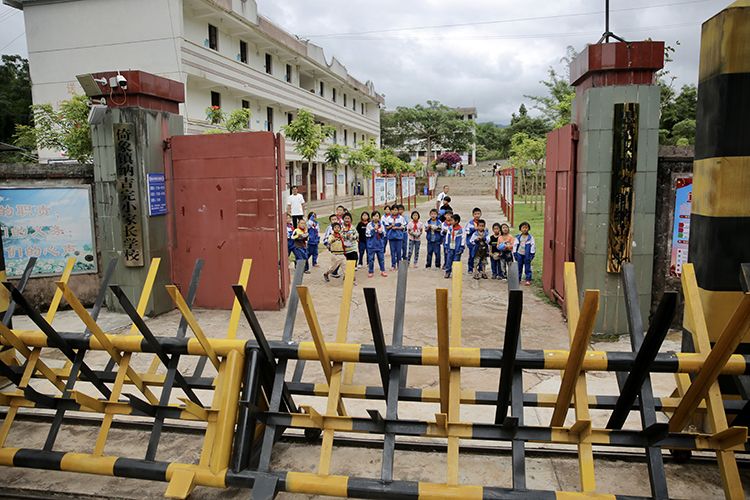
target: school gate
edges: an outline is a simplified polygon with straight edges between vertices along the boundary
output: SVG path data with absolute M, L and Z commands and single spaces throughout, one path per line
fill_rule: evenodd
M 257 263 L 251 270 L 255 286 L 248 290 L 248 296 L 255 307 L 262 310 L 279 309 L 285 304 L 289 288 L 288 254 L 283 250 L 286 246 L 282 189 L 286 175 L 285 169 L 283 137 L 269 132 L 176 136 L 171 138 L 171 167 L 168 173 L 168 189 L 173 197 L 172 274 L 173 282 L 185 290 L 190 282 L 194 263 L 198 257 L 205 260 L 204 278 L 195 298 L 197 307 L 230 309 L 235 295 L 225 285 L 238 277 L 242 259 L 249 258 Z

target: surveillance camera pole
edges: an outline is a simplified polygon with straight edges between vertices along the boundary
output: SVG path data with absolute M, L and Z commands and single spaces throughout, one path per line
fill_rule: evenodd
M 605 31 L 602 36 L 596 44 L 600 44 L 604 41 L 605 43 L 609 43 L 610 37 L 614 39 L 624 43 L 628 43 L 627 41 L 610 31 L 609 22 L 609 17 L 610 11 L 609 4 L 609 0 L 605 0 Z

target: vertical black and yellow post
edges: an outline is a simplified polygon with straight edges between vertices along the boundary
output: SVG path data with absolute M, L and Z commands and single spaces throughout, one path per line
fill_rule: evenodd
M 737 0 L 702 25 L 696 129 L 696 136 L 689 260 L 694 264 L 701 300 L 704 307 L 711 342 L 715 342 L 742 298 L 740 278 L 742 263 L 750 262 L 750 141 L 748 137 L 750 130 L 750 0 Z M 686 315 L 686 327 L 695 334 L 693 326 Z
M 3 282 L 7 281 L 6 265 L 5 265 L 3 244 L 2 241 L 2 237 L 0 237 L 0 321 L 4 316 L 6 311 L 8 310 L 10 301 L 10 295 L 8 291 L 2 284 Z

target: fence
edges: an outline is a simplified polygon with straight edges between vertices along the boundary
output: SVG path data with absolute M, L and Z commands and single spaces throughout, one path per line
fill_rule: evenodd
M 625 263 L 621 274 L 629 321 L 632 352 L 588 351 L 599 302 L 599 291 L 586 289 L 580 304 L 574 263 L 564 266 L 570 350 L 530 350 L 521 348 L 523 297 L 515 267 L 511 265 L 507 308 L 502 347 L 462 347 L 462 264 L 455 262 L 451 288 L 435 289 L 437 346 L 404 346 L 408 266 L 399 267 L 391 344 L 387 346 L 375 288 L 362 290 L 373 341 L 368 345 L 347 342 L 354 285 L 354 261 L 347 262 L 334 343 L 324 340 L 310 289 L 302 284 L 304 265 L 297 266 L 281 341 L 268 342 L 245 292 L 252 262 L 244 261 L 239 283 L 231 287 L 236 298 L 225 338 L 208 338 L 191 309 L 203 263 L 198 260 L 186 298 L 173 285 L 165 288 L 182 316 L 175 337 L 155 337 L 142 317 L 154 281 L 150 272 L 136 306 L 110 281 L 115 261 L 107 267 L 97 302 L 90 312 L 84 309 L 67 283 L 69 268 L 60 279 L 48 313 L 43 316 L 24 299 L 25 279 L 9 289 L 12 301 L 0 327 L 2 343 L 15 349 L 13 357 L 3 356 L 0 371 L 17 389 L 0 393 L 0 406 L 7 407 L 0 433 L 0 465 L 90 473 L 168 482 L 166 496 L 185 499 L 196 486 L 253 488 L 253 498 L 272 498 L 279 490 L 303 494 L 375 498 L 567 498 L 579 493 L 527 489 L 526 443 L 542 443 L 551 448 L 576 445 L 581 497 L 604 493 L 595 481 L 595 453 L 609 447 L 644 453 L 652 497 L 668 498 L 662 450 L 711 452 L 717 456 L 725 493 L 730 498 L 744 498 L 734 452 L 748 452 L 746 425 L 750 419 L 750 401 L 721 398 L 718 376 L 750 374 L 750 356 L 732 354 L 750 328 L 750 294 L 746 294 L 717 342 L 711 347 L 692 264 L 685 265 L 681 279 L 688 313 L 693 321 L 695 352 L 659 353 L 675 308 L 677 293 L 666 291 L 644 337 L 633 266 Z M 512 487 L 461 484 L 459 464 L 461 440 L 510 443 Z M 393 479 L 396 435 L 447 441 L 445 479 L 441 482 Z M 381 473 L 366 478 L 331 474 L 336 433 L 382 435 Z M 194 463 L 155 460 L 166 418 L 200 423 L 205 431 L 200 456 Z M 297 429 L 321 447 L 317 471 L 274 470 L 270 463 L 275 441 L 288 429 Z M 102 424 L 94 447 L 88 453 L 52 450 L 67 410 L 100 414 Z M 153 421 L 145 453 L 138 458 L 103 454 L 114 416 Z M 43 448 L 12 448 L 5 445 L 17 413 L 33 408 L 55 410 Z M 133 323 L 129 335 L 111 335 L 96 323 L 107 286 L 112 290 Z M 558 393 L 524 392 L 523 376 L 526 370 L 563 370 Z M 462 386 L 461 369 L 473 367 L 497 369 L 498 391 L 475 391 Z M 588 393 L 586 372 L 622 372 L 619 396 Z M 83 333 L 59 332 L 51 325 L 63 298 L 87 327 Z M 414 388 L 407 386 L 407 368 L 418 364 L 436 367 L 438 388 Z M 671 397 L 653 397 L 650 375 L 657 373 L 674 373 L 678 388 Z M 344 399 L 385 400 L 385 415 L 370 409 L 365 416 L 349 414 Z M 494 423 L 463 421 L 461 408 L 468 404 L 494 407 Z M 13 330 L 6 326 L 15 306 L 22 306 L 39 331 Z M 354 370 L 363 364 L 376 365 L 379 375 L 374 385 L 353 385 Z M 312 341 L 292 342 L 298 304 L 302 306 Z M 535 426 L 524 422 L 524 407 L 551 408 L 552 417 Z M 399 417 L 399 402 L 428 403 L 421 419 Z M 303 382 L 305 362 L 321 364 L 324 383 Z M 325 413 L 294 401 L 298 394 L 325 399 Z M 710 433 L 684 430 L 695 415 L 706 417 Z M 42 358 L 45 353 L 65 356 L 71 363 L 62 368 L 49 367 Z M 201 360 L 191 376 L 178 370 L 179 360 L 188 357 Z M 593 425 L 590 410 L 611 411 L 605 428 Z M 107 366 L 94 369 L 85 358 L 96 352 L 107 354 Z M 642 428 L 622 429 L 629 412 L 640 413 Z M 235 338 L 242 317 L 249 325 L 255 340 Z M 147 356 L 153 360 L 147 370 L 136 371 L 135 356 Z M 293 376 L 286 379 L 288 361 L 297 360 Z M 672 415 L 667 423 L 657 422 L 656 411 Z M 216 377 L 203 374 L 207 365 L 216 372 Z M 122 392 L 129 386 L 139 395 Z M 574 419 L 566 418 L 572 405 Z M 735 416 L 729 427 L 727 414 Z
M 511 168 L 499 170 L 495 176 L 495 186 L 496 199 L 500 201 L 502 213 L 507 218 L 512 228 L 514 224 L 514 197 L 515 175 L 515 170 Z

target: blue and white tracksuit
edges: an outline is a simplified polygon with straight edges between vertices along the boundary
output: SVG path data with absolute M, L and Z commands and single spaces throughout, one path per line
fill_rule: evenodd
M 294 248 L 294 239 L 293 241 L 292 236 L 294 229 L 294 228 L 291 224 L 287 224 L 287 231 L 288 257 L 289 255 L 290 257 L 293 252 Z
M 521 234 L 516 235 L 516 241 L 513 250 L 514 255 L 518 264 L 519 276 L 520 280 L 522 277 L 523 271 L 525 267 L 525 281 L 532 281 L 532 269 L 531 264 L 536 252 L 536 248 L 534 239 L 532 235 L 528 234 L 523 248 L 524 252 L 523 254 L 519 253 L 521 242 Z
M 431 220 L 431 219 L 426 222 L 425 226 L 427 245 L 426 267 L 428 268 L 432 267 L 433 254 L 435 259 L 435 267 L 441 268 L 441 245 L 444 239 L 441 230 L 442 223 L 438 220 Z
M 476 246 L 471 239 L 477 229 L 475 219 L 472 218 L 466 226 L 465 230 L 466 234 L 467 248 L 469 252 L 468 270 L 469 274 L 473 272 L 474 264 L 474 259 L 476 250 Z
M 381 272 L 385 272 L 385 259 L 384 255 L 386 242 L 386 232 L 383 224 L 378 223 L 377 225 L 373 222 L 369 222 L 366 228 L 368 273 L 372 274 L 374 271 L 374 263 L 376 256 Z
M 446 275 L 450 275 L 452 271 L 452 264 L 461 260 L 462 253 L 466 245 L 465 240 L 464 228 L 459 225 L 458 228 L 449 228 L 445 235 L 444 244 L 446 257 L 445 264 L 445 269 Z
M 391 260 L 392 268 L 398 267 L 398 263 L 402 258 L 402 248 L 405 229 L 396 229 L 399 228 L 405 228 L 407 223 L 404 217 L 399 215 L 387 217 L 390 223 L 384 221 L 386 228 L 386 232 L 391 254 Z
M 319 230 L 319 224 L 315 218 L 312 218 L 307 221 L 308 235 L 308 245 L 307 247 L 308 257 L 312 259 L 312 264 L 313 266 L 317 265 L 318 257 L 318 251 L 320 239 Z

